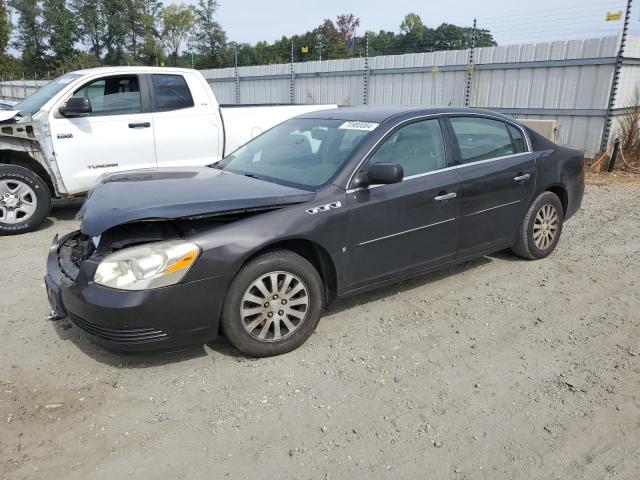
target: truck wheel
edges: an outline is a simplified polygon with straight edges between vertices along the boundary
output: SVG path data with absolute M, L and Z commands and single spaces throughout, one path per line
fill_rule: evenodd
M 284 250 L 278 250 L 260 256 L 247 263 L 239 272 L 229 287 L 222 314 L 221 323 L 224 334 L 237 349 L 251 356 L 260 357 L 274 356 L 292 351 L 304 343 L 316 328 L 323 308 L 324 288 L 320 276 L 315 268 L 307 260 L 292 252 Z
M 525 259 L 542 259 L 549 255 L 555 248 L 561 235 L 563 224 L 563 208 L 560 200 L 553 192 L 544 192 L 537 197 L 528 210 L 523 220 L 517 243 L 512 248 L 513 253 Z
M 0 165 L 0 235 L 10 235 L 30 232 L 38 228 L 49 214 L 51 203 L 51 195 L 49 189 L 42 178 L 27 168 L 13 165 Z

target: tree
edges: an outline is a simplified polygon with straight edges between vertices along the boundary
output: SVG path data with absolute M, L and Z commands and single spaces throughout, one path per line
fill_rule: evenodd
M 400 30 L 403 34 L 417 37 L 422 35 L 425 31 L 427 27 L 424 24 L 420 16 L 414 13 L 408 13 L 400 24 Z
M 184 5 L 178 5 L 172 4 L 164 8 L 162 15 L 163 21 L 163 31 L 162 35 L 170 57 L 173 59 L 173 63 L 177 66 L 178 57 L 183 44 L 188 37 L 194 26 L 195 22 L 195 15 L 192 7 Z
M 356 17 L 352 14 L 342 14 L 337 16 L 335 25 L 338 31 L 343 38 L 348 39 L 349 34 L 354 32 L 356 28 L 360 26 L 360 19 Z
M 219 5 L 216 0 L 200 0 L 194 10 L 196 23 L 196 30 L 193 39 L 193 45 L 197 53 L 205 58 L 203 67 L 208 68 L 223 67 L 224 55 L 223 49 L 227 42 L 226 34 L 215 18 Z
M 79 33 L 82 40 L 89 45 L 90 50 L 94 56 L 98 61 L 102 60 L 102 55 L 106 32 L 106 23 L 104 13 L 104 5 L 102 0 L 71 0 L 71 10 L 79 21 Z
M 15 48 L 22 52 L 22 62 L 37 72 L 44 70 L 45 65 L 46 43 L 46 32 L 42 22 L 42 7 L 40 1 L 30 0 L 11 0 L 10 5 L 18 14 L 18 20 L 14 44 Z
M 8 13 L 6 5 L 4 0 L 0 0 L 0 56 L 6 55 L 7 48 L 8 46 L 11 33 L 12 26 L 10 17 Z
M 162 33 L 160 27 L 160 22 L 163 6 L 161 1 L 157 0 L 143 0 L 140 15 L 140 28 L 139 33 L 140 37 L 140 44 L 138 48 L 132 48 L 133 55 L 143 63 L 149 65 L 159 64 L 164 58 L 164 53 L 162 41 Z
M 49 33 L 49 47 L 53 52 L 57 60 L 71 56 L 74 52 L 76 43 L 79 39 L 79 31 L 73 13 L 68 9 L 66 0 L 44 0 L 43 7 L 43 26 Z
M 106 24 L 106 29 L 104 37 L 104 43 L 107 51 L 105 57 L 106 63 L 114 65 L 121 65 L 127 61 L 127 43 L 130 23 L 129 22 L 129 4 L 130 0 L 103 0 L 104 20 Z
M 4 0 L 0 0 L 0 74 L 4 75 L 10 71 L 11 67 L 9 63 L 9 59 L 7 57 L 7 50 L 10 38 L 12 26 L 10 17 Z

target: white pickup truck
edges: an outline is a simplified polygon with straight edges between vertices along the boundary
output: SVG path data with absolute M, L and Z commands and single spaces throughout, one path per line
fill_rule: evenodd
M 221 106 L 204 77 L 195 70 L 171 68 L 137 67 L 106 67 L 68 73 L 52 81 L 8 111 L 0 111 L 0 235 L 23 233 L 36 229 L 48 215 L 52 198 L 63 198 L 85 194 L 102 174 L 126 170 L 163 167 L 201 166 L 214 163 L 262 132 L 292 117 L 312 111 L 336 107 L 332 105 Z

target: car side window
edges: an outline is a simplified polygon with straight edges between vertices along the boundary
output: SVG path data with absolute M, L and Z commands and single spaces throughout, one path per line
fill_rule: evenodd
M 138 76 L 126 75 L 128 76 L 120 76 L 108 77 L 96 80 L 82 87 L 74 93 L 74 97 L 85 97 L 90 100 L 92 108 L 92 112 L 89 116 L 101 116 L 125 114 L 134 114 L 142 112 L 142 101 Z
M 505 123 L 501 121 L 484 118 L 472 117 L 451 117 L 451 122 L 460 150 L 462 163 L 467 163 L 510 155 L 516 153 L 512 139 Z
M 519 153 L 526 152 L 527 148 L 521 130 L 512 125 L 507 124 L 507 127 L 511 135 L 511 136 L 515 151 L 515 153 Z
M 368 161 L 368 165 L 379 163 L 393 163 L 402 165 L 405 177 L 411 176 L 437 170 L 446 166 L 446 156 L 443 136 L 439 120 L 431 119 L 413 123 L 401 128 L 393 134 L 385 142 Z
M 162 112 L 176 110 L 193 107 L 194 103 L 190 90 L 183 76 L 181 75 L 162 75 L 154 74 L 152 78 L 156 101 L 156 111 Z

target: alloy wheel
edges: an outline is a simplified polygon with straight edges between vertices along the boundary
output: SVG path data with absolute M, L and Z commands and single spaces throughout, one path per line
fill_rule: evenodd
M 273 342 L 280 341 L 288 337 L 296 331 L 304 321 L 309 310 L 309 292 L 307 286 L 297 275 L 283 271 L 276 271 L 265 274 L 251 284 L 242 298 L 240 309 L 240 316 L 244 329 L 254 338 L 263 342 Z
M 555 206 L 550 204 L 546 204 L 541 207 L 536 216 L 533 227 L 533 237 L 536 247 L 541 250 L 546 250 L 552 245 L 557 235 L 559 227 L 559 217 Z
M 9 179 L 0 181 L 0 222 L 7 224 L 15 224 L 23 222 L 29 219 L 36 212 L 37 206 L 37 198 L 32 188 L 24 182 L 12 179 Z

